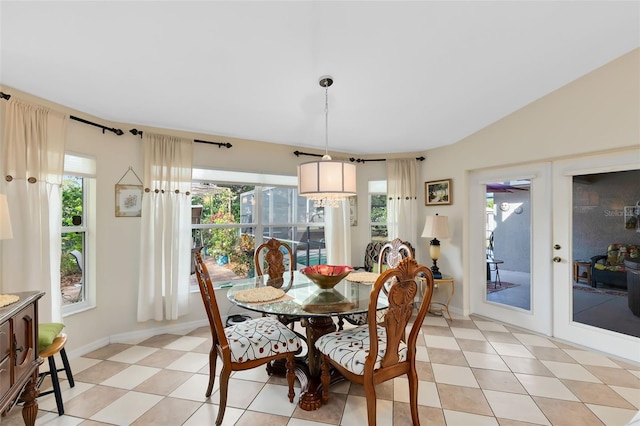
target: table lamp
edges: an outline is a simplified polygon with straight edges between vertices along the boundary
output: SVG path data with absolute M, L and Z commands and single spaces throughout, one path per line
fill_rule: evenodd
M 0 240 L 5 239 L 10 239 L 13 237 L 11 223 L 6 195 L 0 193 Z
M 423 238 L 433 238 L 430 242 L 430 251 L 429 249 L 430 256 L 433 261 L 433 265 L 431 269 L 434 279 L 441 279 L 442 276 L 437 265 L 437 261 L 440 256 L 440 242 L 438 238 L 444 239 L 445 238 L 449 238 L 450 234 L 448 224 L 448 216 L 440 216 L 437 214 L 434 216 L 427 216 L 426 219 L 424 229 L 422 235 Z

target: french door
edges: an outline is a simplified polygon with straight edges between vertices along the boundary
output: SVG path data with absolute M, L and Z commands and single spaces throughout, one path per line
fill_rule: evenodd
M 572 253 L 576 253 L 573 217 L 575 212 L 582 208 L 580 200 L 574 200 L 574 182 L 587 181 L 594 176 L 604 173 L 613 174 L 640 168 L 640 150 L 627 151 L 603 155 L 583 157 L 575 159 L 556 161 L 553 168 L 553 204 L 554 208 L 553 231 L 554 256 L 557 262 L 553 264 L 553 296 L 554 304 L 553 313 L 554 323 L 553 332 L 556 337 L 628 359 L 640 362 L 640 339 L 629 335 L 587 324 L 576 320 L 573 285 L 573 262 L 580 259 L 572 259 Z M 620 222 L 620 228 L 624 226 L 623 217 L 617 217 L 605 200 L 598 202 L 594 209 L 602 214 L 602 221 L 607 213 L 615 223 Z M 630 202 L 634 202 L 640 194 L 640 182 L 635 180 L 626 184 Z M 622 231 L 627 233 L 624 237 L 632 240 L 636 237 L 632 231 Z M 607 245 L 616 241 L 602 241 L 604 253 Z M 627 310 L 623 300 L 620 310 Z M 609 312 L 615 318 L 616 312 Z
M 471 211 L 469 225 L 470 259 L 470 302 L 471 312 L 547 335 L 552 335 L 551 306 L 552 283 L 551 278 L 551 199 L 551 163 L 539 163 L 531 165 L 471 172 L 469 190 Z M 518 293 L 518 302 L 499 297 L 506 294 L 507 286 L 513 286 L 518 288 L 509 288 L 509 293 Z M 512 276 L 518 279 L 507 278 Z
M 581 252 L 574 247 L 578 240 L 573 221 L 580 203 L 574 199 L 575 183 L 588 180 L 595 174 L 625 172 L 640 169 L 640 148 L 615 153 L 581 157 L 544 163 L 469 173 L 469 254 L 470 312 L 621 357 L 640 363 L 640 338 L 574 320 L 574 262 L 573 253 Z M 526 181 L 530 184 L 529 205 L 523 204 L 524 209 L 530 208 L 530 218 L 509 234 L 520 241 L 528 241 L 530 252 L 529 306 L 509 302 L 507 298 L 495 298 L 491 293 L 497 276 L 487 274 L 487 258 L 493 254 L 495 260 L 500 260 L 499 240 L 488 250 L 487 232 L 494 225 L 496 235 L 500 225 L 505 227 L 511 216 L 500 213 L 502 207 L 509 209 L 513 206 L 488 205 L 488 188 Z M 625 187 L 633 204 L 640 193 L 640 184 L 636 178 Z M 508 262 L 498 263 L 503 283 L 505 279 L 504 271 L 511 269 L 526 269 L 522 266 L 512 268 Z M 602 203 L 597 208 L 602 210 L 602 214 L 612 214 L 607 205 Z M 525 251 L 526 243 L 519 246 L 510 246 L 509 250 Z M 488 220 L 488 212 L 495 214 L 495 225 Z M 603 241 L 603 251 L 612 242 Z M 503 290 L 497 287 L 504 294 L 514 289 Z M 597 224 L 593 226 L 596 234 L 599 228 Z M 530 240 L 521 237 L 529 234 Z

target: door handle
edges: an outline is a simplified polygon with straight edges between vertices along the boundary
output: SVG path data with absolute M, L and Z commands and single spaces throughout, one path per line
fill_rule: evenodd
M 553 262 L 558 263 L 560 263 L 562 259 L 560 257 L 556 256 L 552 258 Z

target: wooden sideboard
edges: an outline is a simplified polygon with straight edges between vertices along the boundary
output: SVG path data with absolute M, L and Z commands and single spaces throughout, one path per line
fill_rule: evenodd
M 19 301 L 0 309 L 0 415 L 4 416 L 20 399 L 24 402 L 22 414 L 25 424 L 31 426 L 35 424 L 38 408 L 36 400 L 37 392 L 38 368 L 42 361 L 38 354 L 38 300 L 43 296 L 45 292 L 19 292 L 14 294 L 20 297 Z

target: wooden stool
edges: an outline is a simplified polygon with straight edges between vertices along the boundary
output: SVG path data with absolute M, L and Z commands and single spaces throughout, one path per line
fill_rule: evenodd
M 43 349 L 38 355 L 42 358 L 48 358 L 49 370 L 50 371 L 39 373 L 38 389 L 48 374 L 51 376 L 53 389 L 44 392 L 40 392 L 38 396 L 42 396 L 54 393 L 57 407 L 59 415 L 64 415 L 64 410 L 58 374 L 58 372 L 64 371 L 71 387 L 75 386 L 74 380 L 64 346 L 66 342 L 67 338 L 66 334 L 60 333 L 53 341 L 50 345 Z M 59 353 L 63 363 L 63 368 L 57 369 L 54 356 Z

